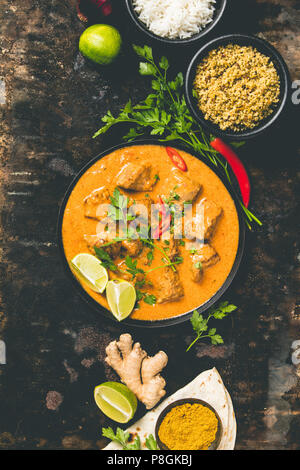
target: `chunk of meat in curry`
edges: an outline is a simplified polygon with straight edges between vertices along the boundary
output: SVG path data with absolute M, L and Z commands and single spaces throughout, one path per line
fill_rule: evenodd
M 113 258 L 117 258 L 120 254 L 121 248 L 121 244 L 120 242 L 116 243 L 113 243 L 104 247 L 102 246 L 113 241 L 113 237 L 110 237 L 108 232 L 107 235 L 101 234 L 101 236 L 97 235 L 84 235 L 84 238 L 87 244 L 88 248 L 92 254 L 96 254 L 95 253 L 94 247 L 106 249 L 104 250 Z
M 117 177 L 116 185 L 127 190 L 138 191 L 144 191 L 151 190 L 155 183 L 154 177 L 155 176 L 151 177 L 152 170 L 152 166 L 150 164 L 139 162 L 129 162 L 123 166 Z
M 171 171 L 170 176 L 166 179 L 165 184 L 166 191 L 162 198 L 166 201 L 169 201 L 173 199 L 179 204 L 188 203 L 192 203 L 196 198 L 202 189 L 202 185 L 198 182 L 193 180 L 180 170 L 175 169 Z
M 186 230 L 188 237 L 192 239 L 195 238 L 199 240 L 204 240 L 209 241 L 213 237 L 214 233 L 222 215 L 223 211 L 222 207 L 221 207 L 214 202 L 205 198 L 199 204 L 200 208 L 198 208 L 197 213 L 187 225 Z
M 137 240 L 124 240 L 121 242 L 122 246 L 126 251 L 129 256 L 134 258 L 138 256 L 141 252 L 143 247 L 142 243 L 140 239 L 135 239 Z
M 180 254 L 179 247 L 179 240 L 178 240 L 174 238 L 173 234 L 170 234 L 170 238 L 167 240 L 158 240 L 157 242 L 159 246 L 165 250 L 168 256 L 172 261 Z
M 141 223 L 141 227 L 148 227 L 151 217 L 151 207 L 153 203 L 153 201 L 150 197 L 146 197 L 135 201 L 134 199 L 130 198 L 129 199 L 129 214 L 136 216 L 140 219 L 137 221 Z
M 175 301 L 179 299 L 184 296 L 184 290 L 179 277 L 178 272 L 174 272 L 170 267 L 165 267 L 162 271 L 158 278 L 158 285 L 159 295 L 157 299 L 157 303 L 161 303 Z
M 95 190 L 89 195 L 84 199 L 84 213 L 85 217 L 92 218 L 98 220 L 103 219 L 106 215 L 107 209 L 101 210 L 101 204 L 109 204 L 110 200 L 109 201 L 110 193 L 106 187 L 102 187 Z
M 108 231 L 107 234 L 95 235 L 85 235 L 84 238 L 86 242 L 91 253 L 95 253 L 94 247 L 102 248 L 114 259 L 121 255 L 121 250 L 125 250 L 125 255 L 129 255 L 131 257 L 137 257 L 141 253 L 142 249 L 142 243 L 140 239 L 132 240 L 122 240 L 114 243 L 114 237 L 110 236 Z
M 199 282 L 202 280 L 205 270 L 219 262 L 220 258 L 218 254 L 214 248 L 208 244 L 203 244 L 196 249 L 192 250 L 191 257 L 191 268 L 192 278 L 194 282 Z

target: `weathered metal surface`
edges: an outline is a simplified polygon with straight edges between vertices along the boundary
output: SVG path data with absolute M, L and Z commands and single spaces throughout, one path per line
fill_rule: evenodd
M 0 339 L 6 343 L 6 365 L 0 365 L 0 448 L 37 449 L 101 448 L 104 442 L 100 436 L 101 426 L 108 423 L 93 403 L 93 387 L 107 378 L 115 378 L 114 374 L 104 363 L 104 346 L 121 331 L 95 315 L 77 294 L 63 272 L 56 243 L 56 224 L 59 205 L 65 190 L 77 170 L 93 156 L 111 144 L 119 142 L 123 131 L 116 131 L 104 139 L 91 140 L 91 135 L 99 126 L 100 117 L 109 109 L 116 112 L 131 96 L 135 101 L 144 96 L 149 84 L 136 74 L 136 59 L 125 47 L 122 70 L 104 71 L 87 64 L 78 51 L 78 39 L 85 26 L 77 20 L 72 0 L 0 0 L 0 127 L 0 202 L 1 206 L 0 247 L 1 264 L 0 295 Z M 169 392 L 173 392 L 203 370 L 214 366 L 218 368 L 232 396 L 238 420 L 237 449 L 299 449 L 300 408 L 296 350 L 300 336 L 300 305 L 299 290 L 300 268 L 299 225 L 299 107 L 294 106 L 277 132 L 248 144 L 240 153 L 249 168 L 253 185 L 253 209 L 263 220 L 263 227 L 248 236 L 244 261 L 238 276 L 226 297 L 240 306 L 238 312 L 220 327 L 227 343 L 218 349 L 201 343 L 187 354 L 185 349 L 192 336 L 190 325 L 171 330 L 134 332 L 134 336 L 150 353 L 164 348 L 170 359 L 166 372 Z M 250 31 L 271 41 L 285 57 L 294 80 L 300 79 L 300 13 L 298 0 L 232 0 L 232 13 L 219 31 Z M 182 71 L 193 52 L 186 48 L 180 52 L 168 52 Z M 111 21 L 120 27 L 125 38 L 130 38 L 131 29 L 117 10 Z

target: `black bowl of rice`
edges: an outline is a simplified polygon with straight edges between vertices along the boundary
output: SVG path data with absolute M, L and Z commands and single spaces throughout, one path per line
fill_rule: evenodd
M 137 28 L 151 39 L 167 44 L 172 44 L 176 45 L 193 43 L 201 39 L 213 29 L 219 22 L 224 13 L 227 4 L 227 0 L 126 0 L 127 9 L 131 19 Z

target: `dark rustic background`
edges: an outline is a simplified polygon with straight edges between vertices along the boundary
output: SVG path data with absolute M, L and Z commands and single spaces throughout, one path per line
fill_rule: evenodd
M 0 113 L 1 117 L 0 178 L 1 221 L 0 232 L 0 338 L 7 344 L 7 365 L 0 365 L 0 449 L 95 449 L 103 447 L 105 440 L 101 438 L 101 426 L 111 424 L 96 407 L 93 398 L 93 387 L 114 375 L 103 363 L 105 345 L 121 331 L 112 324 L 103 322 L 80 298 L 63 272 L 56 243 L 56 225 L 59 206 L 65 191 L 73 176 L 89 159 L 108 146 L 119 141 L 124 132 L 116 130 L 104 139 L 91 140 L 91 136 L 100 124 L 100 118 L 109 109 L 116 112 L 130 97 L 135 101 L 144 97 L 150 83 L 137 75 L 137 62 L 128 45 L 133 41 L 143 44 L 143 38 L 132 36 L 132 28 L 121 8 L 122 0 L 114 0 L 114 15 L 107 20 L 120 28 L 126 43 L 121 60 L 112 69 L 102 70 L 88 64 L 78 52 L 78 39 L 85 26 L 78 21 L 72 0 L 0 0 Z M 189 325 L 172 330 L 135 331 L 134 335 L 151 354 L 163 348 L 171 358 L 165 374 L 170 394 L 204 370 L 216 366 L 232 396 L 238 420 L 237 449 L 300 449 L 300 390 L 296 367 L 291 359 L 293 341 L 300 339 L 299 155 L 299 106 L 292 106 L 278 129 L 241 149 L 240 154 L 249 169 L 253 184 L 252 208 L 263 221 L 263 227 L 248 234 L 243 265 L 226 298 L 239 306 L 238 312 L 220 327 L 227 344 L 218 348 L 201 343 L 187 354 L 184 350 L 193 336 Z M 293 81 L 300 78 L 300 2 L 296 0 L 231 0 L 231 11 L 211 37 L 223 32 L 251 32 L 267 39 L 282 53 L 289 67 Z M 183 70 L 195 50 L 186 47 L 180 50 L 166 52 L 177 70 Z M 164 52 L 155 47 L 156 54 Z

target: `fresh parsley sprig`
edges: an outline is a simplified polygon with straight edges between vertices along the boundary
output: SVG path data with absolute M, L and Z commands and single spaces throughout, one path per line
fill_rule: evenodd
M 134 220 L 136 216 L 128 214 L 127 210 L 129 199 L 120 192 L 118 188 L 115 188 L 114 193 L 113 191 L 113 196 L 110 196 L 111 208 L 108 214 L 108 215 L 112 220 L 125 222 Z
M 193 328 L 197 335 L 193 342 L 189 346 L 186 351 L 187 353 L 192 347 L 199 339 L 210 338 L 212 344 L 214 345 L 223 344 L 223 339 L 217 332 L 216 328 L 208 329 L 208 324 L 211 318 L 218 320 L 220 320 L 226 317 L 238 308 L 235 305 L 231 304 L 227 301 L 226 301 L 219 304 L 217 308 L 213 308 L 208 311 L 208 315 L 205 319 L 197 310 L 194 311 L 191 319 L 191 323 Z
M 157 443 L 155 439 L 151 433 L 146 439 L 145 441 L 146 447 L 150 450 L 159 450 Z
M 132 279 L 133 279 L 139 274 L 146 274 L 144 270 L 140 268 L 137 267 L 137 260 L 133 260 L 130 256 L 127 255 L 125 259 L 125 263 L 127 267 L 127 272 L 132 275 Z
M 110 440 L 118 443 L 122 446 L 123 450 L 141 450 L 141 441 L 138 435 L 132 442 L 128 442 L 130 438 L 130 433 L 122 430 L 121 428 L 117 427 L 116 434 L 111 427 L 107 428 L 102 428 L 102 435 Z M 155 439 L 151 433 L 146 439 L 145 443 L 147 448 L 150 450 L 158 450 L 157 444 Z
M 151 87 L 152 91 L 144 100 L 134 106 L 130 99 L 117 117 L 109 111 L 102 119 L 104 125 L 94 134 L 94 138 L 107 132 L 114 125 L 126 123 L 132 126 L 123 139 L 127 141 L 131 141 L 146 135 L 158 136 L 160 141 L 167 142 L 172 140 L 181 142 L 200 154 L 211 162 L 214 166 L 222 168 L 230 184 L 232 184 L 227 164 L 210 144 L 213 136 L 207 135 L 191 115 L 185 101 L 183 90 L 184 81 L 183 75 L 180 71 L 172 81 L 168 79 L 169 62 L 165 56 L 160 58 L 158 65 L 154 59 L 152 49 L 148 46 L 141 47 L 134 45 L 133 47 L 138 56 L 142 59 L 139 66 L 140 75 L 152 77 Z M 251 223 L 262 224 L 240 200 L 247 226 L 251 229 Z
M 174 265 L 176 263 L 172 263 L 171 259 L 169 257 L 164 249 L 157 244 L 151 239 L 141 239 L 142 243 L 151 247 L 151 248 L 159 250 L 162 253 L 163 257 L 166 261 L 168 266 L 170 266 L 173 271 L 176 271 L 176 269 Z
M 173 81 L 168 81 L 167 76 L 167 72 L 169 68 L 169 63 L 166 57 L 161 58 L 158 65 L 155 62 L 153 57 L 152 48 L 146 46 L 142 47 L 134 45 L 133 47 L 136 53 L 147 62 L 140 62 L 139 71 L 141 75 L 153 77 L 152 84 L 153 93 L 149 94 L 145 100 L 134 106 L 130 99 L 117 117 L 114 117 L 110 111 L 101 119 L 106 124 L 94 134 L 94 138 L 106 132 L 115 124 L 124 123 L 134 124 L 124 139 L 130 141 L 148 132 L 152 135 L 160 135 L 160 141 L 179 140 L 194 148 L 205 156 L 211 158 L 212 163 L 217 164 L 217 152 L 210 146 L 209 141 L 198 124 L 193 119 L 186 105 L 185 99 L 182 90 L 184 82 L 183 76 L 180 71 Z M 195 126 L 194 131 L 191 126 Z
M 102 436 L 103 436 L 113 441 L 118 443 L 122 446 L 123 450 L 139 450 L 141 449 L 141 445 L 139 436 L 137 436 L 133 442 L 129 443 L 128 441 L 130 437 L 130 433 L 124 431 L 120 428 L 118 426 L 115 434 L 113 430 L 111 427 L 107 427 L 109 428 L 102 428 Z
M 94 246 L 94 250 L 97 257 L 101 260 L 102 264 L 105 268 L 109 269 L 114 272 L 117 271 L 118 271 L 118 267 L 117 267 L 112 259 L 108 253 L 102 248 L 101 248 Z
M 143 301 L 149 305 L 155 305 L 157 300 L 156 298 L 157 297 L 152 294 L 148 294 L 146 293 L 143 298 Z

